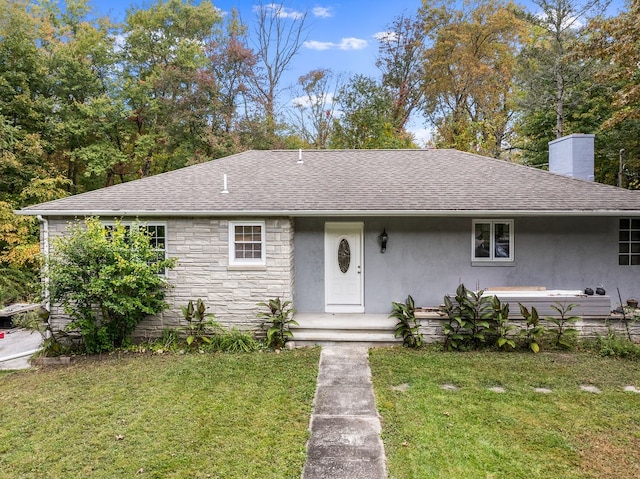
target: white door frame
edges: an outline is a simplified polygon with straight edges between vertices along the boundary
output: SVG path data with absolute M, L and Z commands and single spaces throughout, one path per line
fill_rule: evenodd
M 325 313 L 364 313 L 364 253 L 363 248 L 364 222 L 325 222 L 324 252 L 325 264 Z M 346 273 L 342 273 L 338 267 L 338 247 L 342 239 L 348 239 L 351 255 L 349 268 Z M 338 281 L 344 282 L 338 287 Z

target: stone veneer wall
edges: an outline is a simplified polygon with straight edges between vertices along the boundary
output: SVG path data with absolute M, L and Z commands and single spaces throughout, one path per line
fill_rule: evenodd
M 155 317 L 151 317 L 141 323 L 135 333 L 138 338 L 159 337 L 166 328 L 177 328 L 184 325 L 181 309 L 190 300 L 202 299 L 221 325 L 246 330 L 259 330 L 262 321 L 256 317 L 259 308 L 256 304 L 277 296 L 285 300 L 292 300 L 294 278 L 293 257 L 293 224 L 288 218 L 270 218 L 265 220 L 266 232 L 266 266 L 241 267 L 229 265 L 228 230 L 229 219 L 192 217 L 188 218 L 146 219 L 150 223 L 166 224 L 168 256 L 178 258 L 177 266 L 166 274 L 171 286 L 167 292 L 168 310 Z M 49 234 L 51 239 L 64 234 L 71 218 L 49 219 Z M 69 320 L 57 305 L 52 305 L 50 321 L 54 330 L 63 329 Z M 236 220 L 256 221 L 255 217 Z
M 582 318 L 575 323 L 567 325 L 578 330 L 580 339 L 595 339 L 599 337 L 606 337 L 609 332 L 613 332 L 619 337 L 627 337 L 627 328 L 623 320 L 621 315 L 613 315 L 608 318 Z M 433 316 L 426 318 L 419 318 L 420 331 L 423 335 L 426 343 L 438 343 L 444 341 L 443 324 L 446 323 L 446 318 L 442 316 L 438 317 Z M 629 321 L 629 334 L 633 342 L 640 343 L 640 322 Z M 508 323 L 517 326 L 520 330 L 526 326 L 524 320 L 515 320 Z M 547 321 L 541 321 L 541 323 L 547 330 L 556 326 Z

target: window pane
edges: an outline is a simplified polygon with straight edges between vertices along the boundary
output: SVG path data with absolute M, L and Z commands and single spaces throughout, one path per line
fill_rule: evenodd
M 257 260 L 262 259 L 262 225 L 234 225 L 234 255 L 235 259 L 244 260 L 242 259 Z
M 490 223 L 475 223 L 475 230 L 474 234 L 475 238 L 475 252 L 474 254 L 476 258 L 486 258 L 490 257 Z
M 631 253 L 636 253 L 636 254 L 640 253 L 640 243 L 632 243 L 631 246 Z
M 620 243 L 619 246 L 619 253 L 629 253 L 630 251 L 629 244 L 627 243 Z
M 632 229 L 631 234 L 631 241 L 640 241 L 640 231 L 633 231 Z
M 626 218 L 622 219 L 621 218 L 619 222 L 620 224 L 620 229 L 629 229 L 630 225 L 630 220 Z
M 631 229 L 640 229 L 640 219 L 634 218 L 632 219 L 631 220 Z
M 631 265 L 640 265 L 640 255 L 632 255 L 631 258 Z
M 509 242 L 510 238 L 509 233 L 509 224 L 496 223 L 494 226 L 495 232 L 495 249 L 494 253 L 495 257 L 500 258 L 510 258 L 510 246 Z
M 619 234 L 619 241 L 629 241 L 630 236 L 628 231 L 620 231 Z
M 627 255 L 619 255 L 619 265 L 629 265 L 629 256 Z

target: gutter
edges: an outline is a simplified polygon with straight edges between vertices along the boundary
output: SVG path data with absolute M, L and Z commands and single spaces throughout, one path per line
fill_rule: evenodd
M 600 217 L 640 216 L 640 209 L 618 210 L 156 210 L 152 211 L 136 210 L 35 210 L 18 210 L 13 213 L 20 215 L 36 215 L 43 225 L 47 221 L 43 216 L 56 217 L 84 217 L 88 216 L 111 217 L 206 217 L 272 217 L 276 216 L 295 217 L 384 217 L 392 216 L 403 217 L 559 217 L 563 216 Z M 48 222 L 45 233 L 48 238 Z M 48 253 L 48 243 L 44 245 Z

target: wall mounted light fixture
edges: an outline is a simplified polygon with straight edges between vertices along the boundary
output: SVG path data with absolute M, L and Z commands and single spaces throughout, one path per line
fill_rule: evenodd
M 388 234 L 386 233 L 386 229 L 383 228 L 383 231 L 379 237 L 379 239 L 381 247 L 381 253 L 385 253 L 386 251 L 388 239 Z

